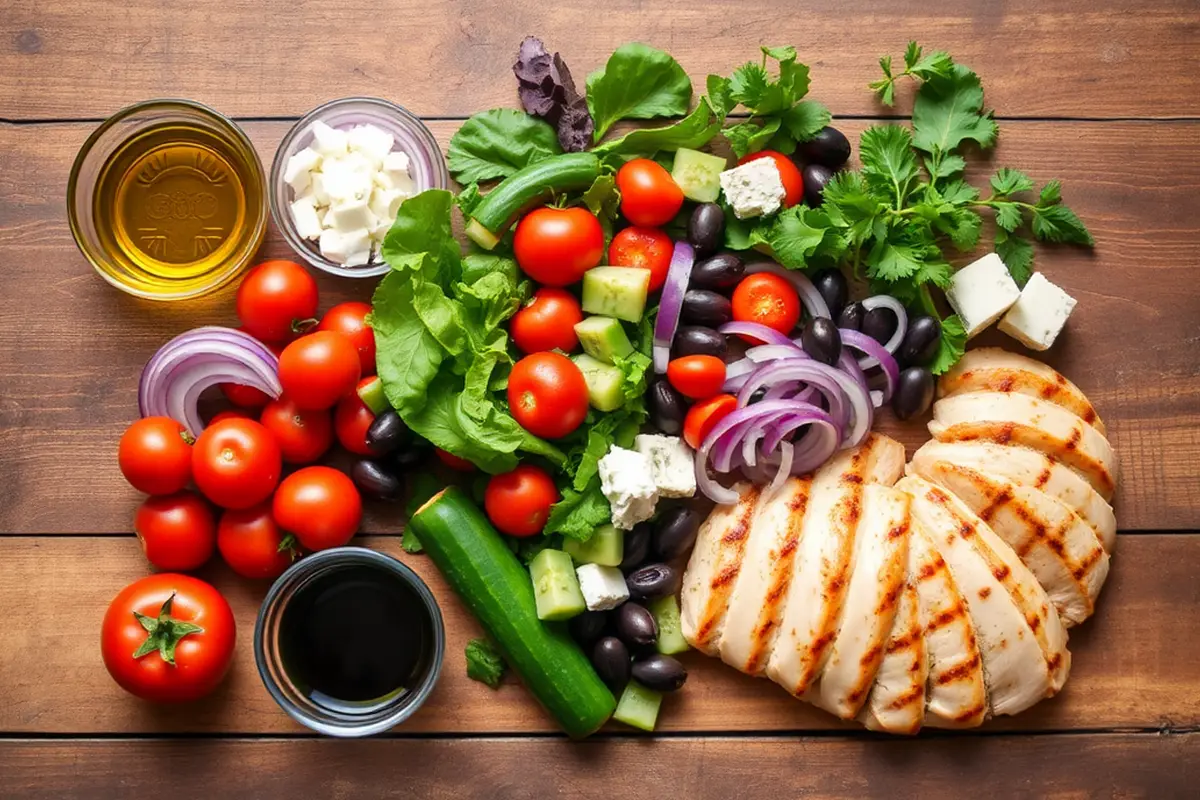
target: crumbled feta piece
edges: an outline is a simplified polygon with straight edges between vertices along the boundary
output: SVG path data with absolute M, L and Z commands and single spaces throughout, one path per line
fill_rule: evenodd
M 332 203 L 343 201 L 369 201 L 370 196 L 374 189 L 373 181 L 370 174 L 361 172 L 349 166 L 343 166 L 341 161 L 333 161 L 327 160 L 325 168 L 322 172 L 325 191 Z
M 296 196 L 302 195 L 311 186 L 313 173 L 320 168 L 322 156 L 316 151 L 311 148 L 304 148 L 289 158 L 284 171 L 284 179 L 292 188 Z
M 954 274 L 946 291 L 947 300 L 963 322 L 968 338 L 975 336 L 994 322 L 1018 301 L 1020 291 L 1000 257 L 993 252 L 960 269 Z
M 347 134 L 343 131 L 332 127 L 317 119 L 312 125 L 313 143 L 312 148 L 325 157 L 345 155 L 348 151 L 348 145 Z
M 642 434 L 635 437 L 635 449 L 650 460 L 652 472 L 660 497 L 669 497 L 674 498 L 694 496 L 696 489 L 694 452 L 681 438 L 671 436 Z
M 315 199 L 319 207 L 327 206 L 330 202 L 330 198 L 325 186 L 325 178 L 323 174 L 319 172 L 315 172 L 311 174 L 311 192 Z
M 769 158 L 759 158 L 719 174 L 719 181 L 727 201 L 738 219 L 743 219 L 771 214 L 779 210 L 786 195 L 781 175 L 773 160 Z
M 623 530 L 630 530 L 638 523 L 649 519 L 653 514 L 658 498 L 658 491 L 650 461 L 646 456 L 639 452 L 614 446 L 598 463 L 602 491 L 611 504 L 613 525 Z
M 402 191 L 410 196 L 416 193 L 416 186 L 409 171 L 410 160 L 407 154 L 401 151 L 395 151 L 385 156 L 380 174 L 385 175 L 390 183 L 390 188 Z
M 629 591 L 623 573 L 617 567 L 608 567 L 589 563 L 580 566 L 575 570 L 581 592 L 584 598 L 587 609 L 593 611 L 602 611 L 616 608 L 629 598 Z
M 338 263 L 343 263 L 351 252 L 346 238 L 342 232 L 333 228 L 325 228 L 320 234 L 318 246 L 321 253 L 325 258 Z
M 372 196 L 370 207 L 373 214 L 380 219 L 386 219 L 389 225 L 394 221 L 401 204 L 407 197 L 404 192 L 396 190 L 386 190 L 377 188 Z
M 377 171 L 394 146 L 394 136 L 390 133 L 373 125 L 359 125 L 350 130 L 347 135 L 349 149 L 353 152 L 358 152 L 369 159 Z
M 370 249 L 354 251 L 343 261 L 343 266 L 350 267 L 367 265 L 369 263 L 372 252 Z
M 316 200 L 312 194 L 307 194 L 298 198 L 291 204 L 290 208 L 294 224 L 299 235 L 303 238 L 313 240 L 319 239 L 323 229 L 321 219 L 318 215 Z
M 326 218 L 327 222 L 331 222 L 331 227 L 335 228 L 344 232 L 362 228 L 369 230 L 373 229 L 377 222 L 377 216 L 372 212 L 369 202 L 364 198 L 353 198 L 339 201 L 332 203 Z
M 1000 330 L 1016 339 L 1030 349 L 1043 351 L 1052 346 L 1076 304 L 1076 300 L 1058 286 L 1048 281 L 1042 273 L 1034 273 L 1022 291 L 1018 300 L 1001 320 L 998 326 Z

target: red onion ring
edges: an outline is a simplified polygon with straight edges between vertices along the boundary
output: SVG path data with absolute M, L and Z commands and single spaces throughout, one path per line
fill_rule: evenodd
M 871 401 L 865 375 L 844 347 L 838 361 L 839 370 L 835 373 L 843 375 L 846 382 L 855 388 L 846 392 L 852 408 L 853 426 L 842 441 L 842 447 L 855 447 L 862 443 L 869 434 L 873 421 L 873 406 Z
M 733 334 L 746 336 L 756 339 L 763 344 L 795 346 L 794 342 L 785 335 L 773 329 L 759 323 L 744 321 L 736 321 L 723 324 L 717 328 L 718 332 L 728 335 Z
M 863 333 L 849 329 L 840 329 L 843 347 L 848 347 L 859 351 L 865 354 L 868 358 L 858 360 L 857 364 L 862 369 L 868 369 L 877 365 L 881 366 L 885 381 L 882 400 L 887 403 L 891 398 L 899 381 L 899 367 L 894 357 L 881 345 L 873 338 Z
M 894 354 L 902 342 L 907 330 L 907 313 L 903 305 L 895 298 L 889 295 L 875 295 L 861 301 L 864 308 L 870 310 L 880 307 L 887 308 L 893 312 L 897 318 L 897 327 L 891 338 L 882 347 L 890 354 Z M 869 369 L 877 364 L 869 357 L 859 362 L 863 369 Z
M 675 244 L 662 292 L 661 299 L 654 330 L 652 353 L 655 372 L 659 374 L 665 373 L 669 362 L 671 346 L 679 323 L 685 293 L 689 283 L 694 260 L 694 250 L 688 243 L 680 241 Z
M 748 264 L 744 270 L 747 275 L 763 272 L 769 272 L 787 280 L 796 288 L 802 303 L 810 318 L 815 317 L 831 317 L 830 311 L 824 299 L 807 276 L 800 272 L 789 270 L 774 261 L 762 261 Z

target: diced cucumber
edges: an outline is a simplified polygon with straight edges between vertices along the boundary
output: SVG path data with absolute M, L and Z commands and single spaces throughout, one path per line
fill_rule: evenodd
M 639 322 L 644 313 L 649 287 L 650 273 L 648 269 L 606 266 L 593 268 L 584 274 L 582 289 L 582 308 L 587 313 L 613 317 L 632 322 Z
M 662 693 L 651 690 L 632 680 L 627 683 L 612 718 L 629 725 L 648 732 L 654 730 L 662 700 Z
M 612 317 L 594 316 L 585 319 L 573 327 L 585 353 L 599 360 L 610 364 L 615 363 L 616 357 L 628 357 L 634 349 L 620 322 Z
M 360 398 L 372 413 L 377 416 L 391 408 L 390 404 L 386 397 L 381 379 L 377 375 L 370 382 L 358 388 L 357 392 Z
M 656 621 L 658 632 L 656 643 L 656 648 L 659 653 L 666 655 L 673 655 L 686 652 L 689 646 L 682 633 L 680 615 L 680 608 L 676 595 L 668 595 L 648 603 L 648 607 Z
M 544 549 L 530 563 L 530 572 L 533 584 L 538 619 L 545 621 L 558 621 L 568 619 L 586 611 L 586 605 L 580 589 L 571 557 L 561 550 Z
M 581 371 L 588 389 L 589 403 L 596 409 L 602 412 L 614 411 L 624 405 L 623 373 L 617 367 L 602 362 L 586 354 L 578 354 L 571 359 Z
M 615 567 L 620 565 L 624 552 L 624 533 L 608 523 L 596 529 L 588 540 L 584 541 L 568 538 L 564 542 L 564 550 L 578 563 L 591 563 L 603 566 Z
M 721 157 L 686 148 L 679 148 L 676 153 L 671 174 L 673 179 L 683 192 L 685 198 L 698 202 L 715 202 L 718 198 L 720 190 L 719 176 L 726 168 L 726 159 Z

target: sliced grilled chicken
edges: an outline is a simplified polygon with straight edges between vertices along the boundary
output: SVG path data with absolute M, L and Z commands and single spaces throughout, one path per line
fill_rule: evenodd
M 852 571 L 852 557 L 855 531 L 862 515 L 862 490 L 865 483 L 892 484 L 903 470 L 904 450 L 900 443 L 883 436 L 871 435 L 861 447 L 838 453 L 815 473 L 807 512 L 804 519 L 792 577 L 787 591 L 781 628 L 768 661 L 767 675 L 795 695 L 802 696 L 819 675 L 829 655 L 840 621 L 846 588 Z
M 750 525 L 761 491 L 748 483 L 739 483 L 733 487 L 741 497 L 736 504 L 717 506 L 701 527 L 683 579 L 681 591 L 681 626 L 684 637 L 691 646 L 710 655 L 716 655 L 731 593 L 743 560 L 743 552 L 750 530 Z
M 1040 452 L 1023 447 L 1001 445 L 985 441 L 963 442 L 940 442 L 933 440 L 918 449 L 906 469 L 910 474 L 919 474 L 933 462 L 943 461 L 968 467 L 1011 480 L 1015 483 L 1039 489 L 1074 510 L 1094 531 L 1105 550 L 1111 554 L 1116 542 L 1116 522 L 1112 507 L 1078 474 Z
M 924 717 L 929 661 L 919 619 L 919 604 L 912 550 L 910 547 L 905 582 L 901 593 L 891 632 L 867 702 L 858 718 L 868 729 L 900 734 L 915 734 L 920 730 Z
M 1077 416 L 1057 405 L 1021 394 L 992 392 L 976 392 L 956 395 L 937 401 L 933 407 L 933 417 L 928 430 L 940 441 L 970 441 L 981 440 L 1032 447 L 1078 471 L 1105 500 L 1110 500 L 1114 492 L 1116 473 L 1116 459 L 1108 440 L 1093 427 Z
M 1013 392 L 1033 396 L 1060 406 L 1073 413 L 1104 434 L 1105 428 L 1096 411 L 1081 390 L 1054 369 L 1039 361 L 998 348 L 979 348 L 967 352 L 954 367 L 940 378 L 938 385 L 938 397 L 946 397 L 969 392 L 989 391 L 1007 393 Z
M 719 643 L 719 655 L 724 662 L 748 674 L 760 675 L 765 669 L 771 646 L 778 633 L 785 594 L 792 576 L 793 562 L 812 485 L 812 478 L 791 478 L 774 494 L 760 498 L 743 553 L 742 564 L 732 591 Z
M 880 485 L 871 484 L 863 487 L 862 514 L 855 537 L 853 568 L 846 593 L 842 618 L 829 658 L 819 680 L 802 698 L 844 719 L 854 719 L 866 701 L 890 638 L 898 604 L 907 581 L 908 549 L 911 498 L 906 493 Z
M 944 560 L 934 546 L 929 534 L 921 524 L 913 521 L 909 546 L 917 584 L 920 623 L 929 662 L 929 670 L 924 724 L 936 727 L 965 728 L 979 726 L 987 716 L 988 706 L 982 659 L 966 602 Z
M 1094 602 L 1108 574 L 1109 558 L 1092 530 L 1069 508 L 1040 491 L 966 466 L 941 461 L 919 468 L 918 474 L 952 492 L 985 522 L 1007 543 L 1038 580 L 1063 620 L 1068 625 L 1081 623 L 1092 613 Z

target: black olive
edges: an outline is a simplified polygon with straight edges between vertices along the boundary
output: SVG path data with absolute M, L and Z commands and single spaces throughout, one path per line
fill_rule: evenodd
M 396 476 L 380 463 L 369 459 L 360 459 L 352 465 L 350 474 L 353 481 L 363 494 L 376 499 L 387 500 L 398 500 L 402 492 L 402 484 Z
M 650 611 L 635 602 L 627 602 L 616 608 L 616 629 L 618 637 L 627 647 L 636 649 L 655 644 L 658 634 L 656 621 Z
M 604 611 L 586 611 L 570 619 L 568 626 L 569 630 L 576 642 L 585 647 L 591 645 L 601 637 L 608 622 L 608 614 Z
M 692 269 L 689 285 L 702 289 L 722 289 L 734 287 L 742 278 L 745 272 L 745 265 L 741 258 L 731 253 L 721 253 L 696 263 Z
M 682 309 L 682 317 L 685 321 L 695 324 L 706 325 L 715 327 L 727 323 L 732 320 L 732 306 L 729 299 L 712 291 L 700 289 L 693 289 L 685 292 Z
M 895 332 L 898 324 L 898 319 L 893 311 L 885 307 L 876 307 L 866 312 L 861 328 L 862 332 L 873 338 L 881 344 L 886 344 L 891 338 Z
M 627 573 L 642 567 L 649 554 L 652 535 L 652 529 L 650 523 L 644 522 L 637 525 L 630 531 L 625 534 L 623 556 L 620 568 L 623 572 Z
M 372 452 L 382 455 L 392 452 L 401 446 L 407 436 L 408 430 L 398 413 L 393 409 L 389 409 L 375 417 L 368 429 L 365 437 L 367 446 Z
M 845 306 L 838 315 L 837 320 L 837 324 L 839 328 L 860 331 L 866 314 L 866 309 L 858 302 L 852 302 Z
M 634 571 L 626 576 L 626 584 L 632 598 L 636 600 L 651 599 L 657 599 L 675 593 L 680 587 L 680 575 L 675 569 L 665 564 L 651 564 Z
M 681 357 L 689 355 L 711 355 L 725 361 L 728 351 L 727 337 L 711 328 L 700 326 L 681 326 L 677 331 L 673 345 L 673 357 Z
M 935 317 L 922 315 L 911 319 L 904 337 L 896 353 L 897 359 L 904 365 L 924 365 L 930 362 L 938 352 L 941 335 L 940 323 Z
M 725 215 L 720 206 L 715 203 L 704 203 L 697 206 L 693 211 L 689 219 L 687 229 L 687 240 L 694 248 L 696 257 L 702 258 L 716 251 L 722 245 L 725 222 Z
M 831 316 L 838 313 L 838 310 L 843 308 L 848 298 L 849 289 L 847 281 L 841 271 L 836 269 L 828 269 L 822 271 L 815 276 L 813 280 L 814 285 L 828 306 Z
M 619 692 L 629 680 L 631 670 L 629 650 L 621 640 L 610 636 L 598 640 L 592 650 L 592 664 L 597 674 L 606 685 L 615 692 Z
M 804 192 L 804 201 L 810 208 L 817 208 L 821 206 L 823 201 L 823 192 L 826 186 L 834 177 L 834 171 L 828 167 L 820 164 L 813 163 L 804 167 L 802 173 Z
M 816 136 L 798 146 L 798 155 L 809 163 L 816 163 L 835 169 L 842 166 L 849 159 L 851 152 L 851 146 L 846 136 L 836 129 L 826 126 Z
M 663 513 L 657 521 L 652 539 L 653 548 L 656 555 L 666 561 L 670 561 L 684 555 L 690 551 L 696 539 L 701 519 L 698 514 L 686 506 L 676 506 Z
M 686 404 L 681 394 L 670 385 L 665 378 L 657 381 L 652 385 L 649 393 L 651 417 L 652 423 L 663 433 L 669 435 L 678 435 L 682 430 L 682 424 L 687 412 Z
M 412 441 L 406 446 L 394 451 L 389 458 L 390 464 L 401 471 L 409 471 L 424 464 L 432 452 L 432 447 L 428 441 L 420 437 L 413 437 Z
M 814 359 L 832 366 L 836 364 L 841 353 L 842 345 L 840 333 L 837 327 L 830 319 L 823 317 L 817 317 L 810 320 L 804 327 L 801 334 L 801 344 L 806 353 Z
M 934 379 L 930 371 L 923 367 L 915 366 L 907 368 L 900 372 L 898 383 L 892 400 L 893 410 L 898 418 L 906 420 L 924 413 L 932 403 L 935 385 Z
M 631 674 L 634 679 L 647 688 L 655 691 L 666 692 L 676 691 L 683 686 L 687 678 L 687 671 L 677 659 L 658 653 L 654 653 L 635 661 L 632 667 Z

